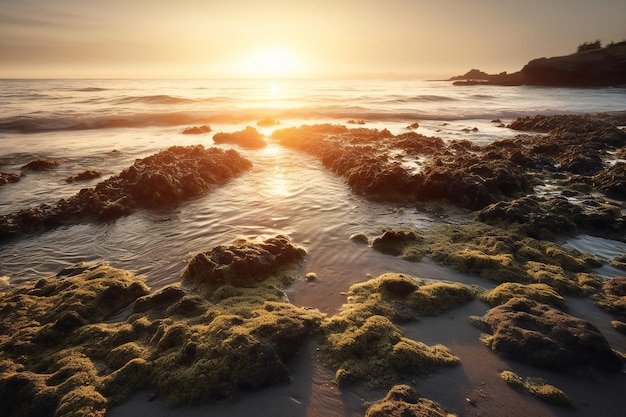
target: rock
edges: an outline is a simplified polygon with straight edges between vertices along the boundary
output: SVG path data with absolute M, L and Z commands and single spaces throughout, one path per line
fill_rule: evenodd
M 280 235 L 261 242 L 255 242 L 242 239 L 237 240 L 228 246 L 218 246 L 207 252 L 197 254 L 189 263 L 183 272 L 182 277 L 183 284 L 211 293 L 221 286 L 246 287 L 254 287 L 269 276 L 278 273 L 282 267 L 301 263 L 306 253 L 305 250 L 291 243 L 287 237 Z
M 318 157 L 326 167 L 344 177 L 353 191 L 377 199 L 392 201 L 423 201 L 447 199 L 460 206 L 475 210 L 502 199 L 518 196 L 531 192 L 532 188 L 524 171 L 516 164 L 504 157 L 485 159 L 480 154 L 482 148 L 456 142 L 447 145 L 441 138 L 423 136 L 412 131 L 395 136 L 389 132 L 363 128 L 349 129 L 326 125 L 315 125 L 274 131 L 272 135 L 283 145 L 312 154 Z M 390 156 L 400 152 L 400 159 L 421 167 L 416 170 Z
M 502 283 L 495 288 L 481 295 L 482 299 L 492 306 L 501 305 L 514 298 L 525 298 L 553 306 L 561 310 L 567 310 L 567 304 L 564 298 L 560 295 L 551 287 L 545 284 L 531 284 L 509 283 Z
M 97 170 L 88 170 L 77 174 L 77 175 L 66 178 L 66 182 L 70 183 L 78 181 L 87 181 L 92 179 L 97 178 L 102 176 L 102 172 Z
M 40 159 L 34 160 L 29 162 L 21 168 L 22 170 L 41 171 L 46 171 L 55 168 L 60 165 L 60 162 L 53 160 L 47 160 Z
M 361 244 L 369 244 L 369 239 L 367 235 L 367 234 L 360 232 L 361 233 L 356 233 L 352 235 L 351 235 L 349 239 L 353 242 Z
M 10 183 L 14 183 L 18 182 L 21 178 L 23 174 L 0 172 L 0 186 L 3 185 Z
M 192 134 L 194 135 L 208 133 L 212 131 L 210 126 L 206 125 L 201 125 L 203 126 L 194 126 L 189 128 L 185 128 L 182 133 L 187 135 Z
M 592 372 L 596 371 L 619 372 L 622 368 L 621 360 L 612 350 L 605 338 L 594 326 L 583 320 L 569 315 L 554 308 L 528 299 L 514 298 L 507 302 L 490 310 L 484 320 L 492 328 L 492 334 L 482 339 L 490 348 L 504 356 L 544 368 L 565 372 Z
M 414 389 L 407 385 L 397 385 L 391 388 L 391 389 L 383 400 L 370 406 L 366 412 L 365 417 L 454 417 L 454 415 L 450 414 L 439 404 L 431 400 L 421 397 Z
M 531 85 L 573 87 L 622 86 L 626 84 L 626 42 L 621 42 L 602 48 L 598 48 L 564 56 L 534 59 L 529 62 L 520 71 L 509 74 L 505 72 L 498 74 L 490 74 L 474 69 L 461 76 L 453 77 L 448 81 L 454 81 L 454 85 L 500 85 L 504 86 Z
M 229 143 L 236 144 L 244 148 L 249 148 L 253 149 L 265 147 L 267 145 L 262 134 L 258 132 L 255 128 L 248 126 L 242 131 L 230 133 L 217 133 L 213 136 L 213 140 L 216 144 Z
M 262 119 L 258 121 L 257 121 L 256 125 L 262 127 L 271 127 L 281 123 L 279 122 L 274 119 L 270 117 L 266 117 Z
M 618 162 L 602 172 L 598 173 L 593 179 L 595 184 L 598 189 L 606 193 L 607 196 L 622 200 L 626 200 L 626 163 L 622 162 Z
M 594 298 L 599 306 L 607 310 L 620 315 L 626 317 L 626 277 L 616 277 L 604 281 L 601 290 Z
M 207 193 L 216 185 L 222 184 L 234 176 L 250 168 L 252 164 L 233 149 L 225 151 L 217 148 L 206 149 L 201 145 L 187 147 L 175 146 L 148 157 L 138 160 L 130 167 L 89 189 L 83 189 L 77 194 L 67 199 L 62 199 L 53 205 L 44 205 L 0 216 L 0 240 L 16 236 L 26 232 L 41 231 L 72 222 L 90 220 L 112 220 L 131 213 L 138 208 L 157 209 L 177 206 L 184 201 Z

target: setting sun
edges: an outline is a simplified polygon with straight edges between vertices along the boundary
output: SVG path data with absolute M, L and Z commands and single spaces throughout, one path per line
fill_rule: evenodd
M 266 47 L 252 52 L 242 60 L 238 70 L 244 77 L 259 78 L 278 78 L 297 77 L 303 75 L 303 66 L 298 56 L 288 49 L 279 47 Z

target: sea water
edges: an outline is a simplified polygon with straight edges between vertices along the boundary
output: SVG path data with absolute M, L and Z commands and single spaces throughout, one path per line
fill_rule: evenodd
M 19 172 L 21 166 L 34 159 L 45 158 L 61 161 L 59 168 L 43 173 L 28 172 L 19 182 L 0 187 L 0 215 L 44 203 L 51 204 L 118 173 L 136 160 L 174 145 L 202 144 L 213 147 L 212 134 L 183 135 L 184 127 L 209 124 L 214 132 L 233 132 L 252 125 L 268 137 L 269 147 L 259 150 L 236 149 L 253 162 L 255 168 L 205 196 L 171 210 L 141 211 L 113 222 L 68 225 L 42 234 L 0 244 L 0 276 L 8 276 L 12 282 L 22 282 L 53 274 L 66 265 L 81 261 L 107 260 L 111 265 L 145 274 L 148 284 L 157 288 L 177 280 L 186 260 L 194 254 L 241 237 L 262 237 L 282 233 L 307 248 L 309 267 L 332 282 L 335 275 L 348 274 L 357 280 L 382 268 L 392 268 L 394 261 L 379 262 L 376 255 L 348 241 L 348 236 L 358 231 L 373 232 L 388 225 L 426 226 L 440 220 L 416 208 L 374 203 L 353 194 L 342 179 L 324 169 L 316 159 L 279 146 L 269 138 L 273 130 L 305 124 L 331 123 L 390 130 L 394 135 L 407 131 L 409 125 L 418 122 L 415 132 L 447 139 L 468 139 L 482 144 L 519 133 L 503 127 L 519 115 L 626 111 L 626 89 L 614 88 L 575 89 L 557 88 L 480 86 L 462 87 L 439 81 L 397 80 L 67 80 L 0 80 L 0 171 Z M 101 170 L 104 176 L 89 182 L 67 183 L 65 178 L 86 170 Z M 273 127 L 256 127 L 256 122 L 267 117 L 279 122 Z

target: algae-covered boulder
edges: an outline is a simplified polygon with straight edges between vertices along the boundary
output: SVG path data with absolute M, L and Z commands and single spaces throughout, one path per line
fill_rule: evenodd
M 99 371 L 93 361 L 73 342 L 85 328 L 104 321 L 149 291 L 141 279 L 128 272 L 115 269 L 103 264 L 88 265 L 80 264 L 61 271 L 57 276 L 39 280 L 35 283 L 8 289 L 0 298 L 0 415 L 9 417 L 30 415 L 45 416 L 74 416 L 81 415 L 104 416 L 107 402 L 103 394 L 103 386 Z M 85 341 L 97 346 L 99 339 Z
M 388 386 L 406 374 L 410 375 L 431 372 L 441 367 L 458 365 L 459 361 L 445 346 L 440 345 L 430 346 L 404 337 L 402 331 L 395 324 L 417 319 L 421 315 L 430 315 L 439 314 L 474 299 L 474 290 L 464 285 L 428 282 L 399 274 L 385 274 L 375 279 L 351 286 L 348 295 L 348 303 L 342 307 L 341 312 L 324 323 L 322 327 L 322 339 L 320 350 L 324 363 L 336 372 L 336 382 L 343 387 L 361 382 L 377 386 Z
M 368 408 L 365 417 L 454 417 L 454 415 L 449 413 L 440 405 L 433 401 L 420 396 L 414 389 L 407 385 L 395 385 L 388 393 L 383 400 L 374 404 Z
M 522 298 L 513 298 L 507 302 L 490 310 L 483 321 L 491 327 L 491 335 L 487 335 L 482 339 L 490 348 L 504 356 L 545 368 L 573 372 L 603 371 L 618 372 L 622 367 L 621 360 L 613 351 L 604 337 L 597 328 L 583 320 L 569 315 L 548 305 Z
M 500 376 L 501 376 L 502 380 L 514 388 L 528 393 L 544 401 L 557 405 L 567 407 L 573 407 L 575 402 L 564 392 L 560 389 L 552 385 L 547 381 L 541 378 L 531 377 L 523 379 L 512 371 L 503 371 Z
M 495 288 L 481 295 L 481 298 L 492 306 L 501 305 L 514 298 L 525 298 L 553 306 L 562 310 L 567 310 L 567 304 L 563 297 L 556 292 L 553 288 L 545 284 L 531 284 L 509 283 L 504 283 L 499 285 Z
M 611 279 L 605 280 L 599 293 L 594 297 L 598 305 L 603 308 L 626 317 L 626 277 L 617 277 Z
M 256 242 L 243 239 L 236 240 L 232 245 L 216 247 L 207 252 L 197 254 L 189 263 L 183 272 L 182 279 L 183 284 L 208 292 L 212 292 L 219 287 L 226 285 L 237 287 L 254 287 L 270 275 L 278 273 L 281 268 L 298 264 L 302 261 L 306 253 L 304 249 L 291 243 L 287 237 L 279 235 L 261 242 Z
M 412 229 L 391 229 L 383 232 L 383 234 L 374 238 L 371 244 L 372 248 L 380 252 L 390 255 L 400 257 L 404 259 L 417 262 L 424 256 L 424 252 L 422 248 L 423 237 L 419 230 Z
M 257 284 L 252 288 L 223 285 L 213 292 L 191 291 L 173 283 L 151 294 L 141 279 L 128 272 L 101 265 L 77 265 L 66 268 L 54 277 L 42 279 L 33 284 L 0 290 L 0 415 L 10 417 L 33 415 L 45 417 L 104 416 L 108 408 L 140 389 L 156 389 L 171 406 L 237 397 L 240 392 L 289 381 L 291 376 L 286 363 L 295 356 L 301 347 L 318 333 L 324 317 L 316 310 L 298 308 L 289 303 L 283 288 L 293 277 L 305 251 L 292 245 L 287 238 L 280 236 L 255 244 L 255 250 L 245 250 L 242 266 L 256 265 L 251 259 L 272 260 L 272 268 L 253 270 L 249 278 Z M 232 245 L 232 252 L 240 253 L 241 245 Z

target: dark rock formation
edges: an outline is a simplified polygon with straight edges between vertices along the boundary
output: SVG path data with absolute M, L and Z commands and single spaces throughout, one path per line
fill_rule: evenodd
M 0 240 L 26 232 L 52 228 L 66 223 L 87 220 L 111 220 L 130 213 L 137 208 L 156 209 L 176 206 L 186 200 L 205 194 L 213 187 L 250 168 L 251 163 L 234 150 L 225 151 L 215 148 L 205 149 L 202 145 L 186 147 L 175 146 L 151 156 L 137 161 L 129 168 L 89 189 L 83 189 L 77 194 L 67 199 L 61 199 L 53 205 L 46 204 L 6 215 L 0 216 Z
M 617 277 L 604 281 L 601 291 L 594 297 L 599 306 L 619 315 L 626 317 L 626 277 Z
M 327 168 L 346 178 L 347 182 L 354 191 L 374 198 L 395 201 L 425 201 L 437 199 L 447 199 L 460 206 L 476 210 L 503 199 L 523 195 L 533 191 L 525 173 L 510 154 L 487 155 L 484 149 L 467 142 L 453 142 L 447 145 L 441 138 L 429 137 L 412 132 L 394 136 L 389 131 L 363 128 L 349 129 L 343 126 L 317 125 L 279 130 L 272 134 L 282 145 L 316 155 Z
M 626 164 L 622 162 L 618 162 L 609 168 L 599 173 L 593 179 L 596 187 L 610 197 L 622 200 L 626 200 Z
M 225 285 L 248 288 L 257 286 L 259 282 L 271 275 L 276 274 L 281 267 L 288 264 L 298 263 L 303 260 L 306 254 L 305 250 L 291 243 L 287 237 L 279 235 L 259 243 L 242 239 L 235 241 L 232 245 L 215 247 L 207 252 L 197 254 L 189 263 L 183 273 L 182 280 L 183 284 L 202 289 L 203 291 L 212 292 L 219 287 Z
M 39 171 L 46 171 L 54 168 L 60 165 L 60 161 L 39 159 L 35 160 L 29 162 L 20 168 L 24 170 Z
M 10 183 L 14 183 L 18 182 L 21 178 L 22 174 L 12 173 L 8 173 L 0 172 L 0 186 L 3 185 Z
M 521 298 L 513 298 L 507 302 L 490 310 L 484 320 L 491 328 L 493 334 L 484 339 L 488 346 L 504 356 L 545 368 L 568 372 L 585 372 L 598 370 L 602 371 L 619 372 L 622 368 L 621 359 L 612 349 L 604 337 L 594 326 L 583 320 L 569 315 L 548 305 Z
M 262 134 L 258 132 L 255 128 L 248 126 L 242 131 L 230 133 L 222 133 L 224 132 L 217 133 L 213 136 L 213 140 L 216 144 L 229 143 L 236 144 L 244 148 L 248 148 L 253 149 L 265 147 L 267 145 Z
M 188 128 L 184 129 L 182 133 L 185 134 L 200 134 L 207 133 L 211 132 L 211 127 L 207 125 L 203 125 L 201 126 L 195 126 Z
M 510 74 L 503 73 L 495 75 L 490 75 L 478 70 L 472 70 L 464 75 L 451 78 L 455 85 L 474 85 L 478 84 L 501 85 L 527 85 L 573 87 L 626 86 L 626 44 L 622 43 L 608 46 L 604 48 L 598 48 L 564 56 L 548 58 L 540 58 L 531 61 L 518 72 Z
M 70 183 L 80 181 L 88 181 L 92 179 L 101 177 L 102 176 L 102 172 L 97 170 L 88 170 L 77 174 L 77 175 L 66 178 L 66 182 Z
M 396 385 L 391 389 L 383 400 L 370 406 L 364 417 L 448 417 L 451 415 L 442 407 L 437 403 L 431 400 L 421 397 L 414 389 L 407 385 Z

